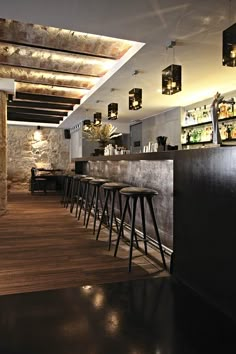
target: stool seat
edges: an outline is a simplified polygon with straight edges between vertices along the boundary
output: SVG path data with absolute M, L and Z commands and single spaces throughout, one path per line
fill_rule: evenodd
M 81 182 L 89 182 L 95 178 L 87 176 L 82 178 L 81 177 Z
M 104 183 L 102 187 L 103 188 L 107 190 L 119 190 L 121 189 L 129 186 L 128 184 L 116 182 L 106 182 L 108 183 Z
M 158 194 L 158 192 L 154 190 L 146 188 L 132 187 L 128 187 L 126 188 L 122 188 L 120 191 L 120 193 L 128 196 L 153 196 Z
M 86 175 L 82 175 L 78 174 L 80 175 L 75 175 L 74 174 L 73 179 L 79 179 L 80 180 L 82 178 L 89 177 Z
M 99 185 L 99 186 L 109 181 L 106 179 L 95 179 L 97 178 L 90 180 L 89 183 L 93 185 Z

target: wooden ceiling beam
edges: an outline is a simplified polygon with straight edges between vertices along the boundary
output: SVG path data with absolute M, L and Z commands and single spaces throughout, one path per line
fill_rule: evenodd
M 49 50 L 45 50 L 27 47 L 26 46 L 6 44 L 0 40 L 0 64 L 9 64 L 13 66 L 21 66 L 22 64 L 36 69 L 39 68 L 43 68 L 49 71 L 56 69 L 62 71 L 73 74 L 77 74 L 94 75 L 101 77 L 114 65 L 114 61 L 110 59 L 106 59 L 89 57 L 85 55 L 71 54 L 67 54 L 55 52 Z
M 100 76 L 95 74 L 91 74 L 87 73 L 88 74 L 78 73 L 74 73 L 66 71 L 58 70 L 60 69 L 54 68 L 49 70 L 45 68 L 40 67 L 36 68 L 31 67 L 33 66 L 28 66 L 23 64 L 18 66 L 10 64 L 11 63 L 0 63 L 0 66 L 4 66 L 12 68 L 14 67 L 20 69 L 32 70 L 34 71 L 36 70 L 42 72 L 42 74 L 45 73 L 49 73 L 63 75 L 71 75 L 79 77 L 98 78 L 100 78 Z
M 61 50 L 73 53 L 83 53 L 87 55 L 93 55 L 102 57 L 119 59 L 131 48 L 132 44 L 128 41 L 120 39 L 85 33 L 72 30 L 64 29 L 34 24 L 18 22 L 14 20 L 0 19 L 1 39 L 7 42 L 15 42 L 24 45 L 36 46 L 41 48 L 45 48 L 55 50 Z
M 19 45 L 27 47 L 32 48 L 50 51 L 66 54 L 70 54 L 79 55 L 81 56 L 86 55 L 87 57 L 98 58 L 104 59 L 117 60 L 117 58 L 113 56 L 99 54 L 95 54 L 91 52 L 90 53 L 88 52 L 76 51 L 68 50 L 60 48 L 61 49 L 58 48 L 48 47 L 40 45 L 36 45 L 32 43 L 30 44 L 24 43 L 22 42 L 5 40 L 1 38 L 1 42 L 6 44 L 7 45 Z

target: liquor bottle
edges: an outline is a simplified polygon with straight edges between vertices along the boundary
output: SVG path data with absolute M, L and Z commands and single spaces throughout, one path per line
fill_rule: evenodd
M 206 105 L 204 105 L 202 115 L 202 120 L 203 122 L 207 122 L 210 121 L 210 114 L 209 109 L 208 111 Z

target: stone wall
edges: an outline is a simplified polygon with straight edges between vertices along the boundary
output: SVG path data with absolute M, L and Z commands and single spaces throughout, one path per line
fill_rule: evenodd
M 7 97 L 5 93 L 4 92 L 0 92 L 0 105 L 1 109 L 0 116 L 0 216 L 6 213 L 7 209 L 7 172 L 6 164 L 7 146 L 6 136 L 7 134 L 7 124 L 6 122 L 7 112 L 6 106 L 7 108 Z
M 41 127 L 41 129 L 37 131 L 36 127 L 29 127 L 9 125 L 8 128 L 8 188 L 28 188 L 28 185 L 31 174 L 31 168 L 34 167 L 41 168 L 69 170 L 71 169 L 70 158 L 70 140 L 64 138 L 64 132 L 62 129 L 48 128 Z

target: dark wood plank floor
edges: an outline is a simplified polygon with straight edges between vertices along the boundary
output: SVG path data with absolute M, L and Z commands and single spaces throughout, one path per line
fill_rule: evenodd
M 92 233 L 91 228 L 87 229 L 66 209 L 60 205 L 59 196 L 51 195 L 37 195 L 33 196 L 27 192 L 12 192 L 9 196 L 8 214 L 0 218 L 0 295 L 44 290 L 71 287 L 88 284 L 99 284 L 155 276 L 168 276 L 167 272 L 163 271 L 161 266 L 143 255 L 139 251 L 135 251 L 134 262 L 132 272 L 128 274 L 128 250 L 126 245 L 122 246 L 117 258 L 113 257 L 114 245 L 110 253 L 107 249 L 107 231 L 103 229 L 101 240 L 97 241 Z

